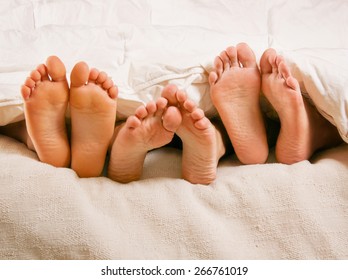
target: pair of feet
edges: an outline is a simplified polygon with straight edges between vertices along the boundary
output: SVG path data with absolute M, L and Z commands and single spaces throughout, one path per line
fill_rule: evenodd
M 247 44 L 241 43 L 234 47 L 229 47 L 214 60 L 214 71 L 210 72 L 209 81 L 211 88 L 211 99 L 217 109 L 226 129 L 235 151 L 240 161 L 245 164 L 251 164 L 264 163 L 268 156 L 268 146 L 264 119 L 260 106 L 260 92 L 262 91 L 265 96 L 278 114 L 281 126 L 275 150 L 277 160 L 282 163 L 290 164 L 308 159 L 316 150 L 336 145 L 341 142 L 337 129 L 321 116 L 313 106 L 303 99 L 298 81 L 292 75 L 283 58 L 273 49 L 269 49 L 264 52 L 260 61 L 261 74 L 258 67 L 254 53 Z
M 118 92 L 117 88 L 106 74 L 95 69 L 90 70 L 84 62 L 77 63 L 71 73 L 71 82 L 70 89 L 66 76 L 66 68 L 59 58 L 52 56 L 47 59 L 46 65 L 42 64 L 32 71 L 22 87 L 21 92 L 24 100 L 26 124 L 28 135 L 28 146 L 33 148 L 41 161 L 57 167 L 72 167 L 80 177 L 91 177 L 100 175 L 104 165 L 105 159 L 113 134 L 116 117 L 117 98 Z M 69 105 L 71 116 L 71 137 L 69 137 L 66 125 L 65 116 Z
M 163 89 L 162 96 L 155 102 L 151 102 L 138 108 L 133 116 L 129 117 L 126 122 L 115 128 L 115 140 L 112 146 L 108 172 L 108 176 L 112 179 L 119 182 L 129 182 L 139 179 L 141 175 L 145 158 L 148 151 L 165 146 L 171 142 L 175 134 L 179 136 L 182 141 L 183 146 L 182 165 L 182 177 L 192 183 L 210 184 L 215 178 L 217 165 L 220 158 L 225 152 L 221 134 L 215 127 L 205 116 L 203 111 L 197 107 L 195 103 L 189 99 L 186 94 L 174 85 L 168 85 Z
M 27 144 L 36 151 L 40 160 L 58 167 L 72 167 L 80 177 L 92 177 L 99 176 L 103 169 L 107 151 L 111 151 L 107 177 L 120 182 L 129 182 L 140 178 L 142 171 L 145 157 L 148 151 L 161 147 L 171 142 L 176 133 L 183 141 L 183 155 L 182 174 L 183 178 L 193 183 L 200 183 L 207 184 L 215 179 L 217 162 L 225 152 L 220 133 L 206 117 L 201 109 L 197 108 L 196 104 L 187 98 L 186 94 L 173 85 L 167 86 L 158 100 L 139 107 L 133 116 L 129 117 L 125 123 L 115 127 L 118 89 L 106 74 L 95 69 L 89 70 L 88 66 L 83 62 L 76 64 L 71 73 L 71 84 L 69 89 L 64 64 L 55 56 L 48 58 L 46 65 L 40 65 L 32 72 L 23 85 L 21 90 L 25 103 L 26 127 L 29 135 Z M 71 135 L 70 142 L 65 121 L 65 116 L 69 104 L 71 115 Z

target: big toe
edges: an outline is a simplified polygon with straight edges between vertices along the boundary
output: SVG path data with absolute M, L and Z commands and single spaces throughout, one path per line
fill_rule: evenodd
M 57 82 L 66 80 L 66 69 L 62 61 L 56 56 L 51 56 L 47 58 L 46 64 L 48 73 L 52 79 L 53 81 Z
M 173 84 L 168 84 L 170 85 L 166 85 L 163 90 L 161 96 L 168 100 L 169 105 L 177 105 L 176 92 L 177 94 L 178 88 L 177 86 Z
M 182 117 L 180 112 L 178 108 L 173 106 L 170 106 L 166 111 L 163 116 L 163 126 L 167 131 L 174 132 L 178 129 L 182 121 Z
M 251 48 L 245 43 L 241 43 L 239 44 L 238 44 L 236 48 L 237 48 L 238 58 L 241 64 L 245 67 L 255 67 L 257 66 L 256 59 L 255 55 Z
M 89 69 L 88 65 L 84 62 L 78 62 L 74 67 L 71 73 L 70 79 L 71 81 L 71 86 L 74 87 L 79 87 L 84 85 L 88 82 L 89 74 Z

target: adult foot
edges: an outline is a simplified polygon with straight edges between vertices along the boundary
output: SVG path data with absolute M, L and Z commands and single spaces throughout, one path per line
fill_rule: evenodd
M 234 47 L 229 47 L 218 56 L 214 62 L 214 70 L 209 74 L 210 91 L 211 99 L 219 114 L 226 129 L 237 156 L 240 161 L 245 164 L 254 164 L 263 163 L 267 160 L 268 154 L 268 146 L 264 122 L 259 100 L 260 96 L 260 73 L 256 61 L 254 53 L 247 44 L 242 43 Z
M 180 113 L 176 107 L 167 107 L 167 100 L 164 98 L 159 98 L 156 103 L 152 101 L 145 106 L 140 106 L 136 111 L 134 116 L 130 116 L 125 123 L 119 126 L 115 130 L 115 140 L 112 147 L 108 171 L 108 177 L 118 182 L 127 183 L 139 179 L 142 173 L 145 158 L 148 151 L 161 147 L 171 142 L 177 129 L 180 124 L 182 119 Z
M 315 107 L 302 97 L 298 81 L 292 76 L 290 71 L 283 58 L 277 54 L 274 49 L 268 49 L 263 54 L 260 62 L 262 77 L 262 91 L 275 110 L 278 114 L 281 124 L 281 128 L 276 145 L 276 157 L 279 162 L 289 164 L 295 163 L 309 158 L 318 149 L 335 145 L 341 142 L 337 129 L 319 114 Z
M 100 176 L 104 165 L 109 144 L 113 135 L 116 118 L 117 100 L 118 90 L 106 73 L 93 69 L 89 70 L 88 65 L 83 62 L 79 62 L 74 67 L 71 73 L 70 102 L 72 131 L 71 132 L 71 148 L 72 158 L 71 167 L 81 177 L 93 177 Z
M 38 66 L 36 70 L 33 70 L 22 86 L 21 93 L 24 100 L 25 119 L 27 130 L 35 150 L 38 156 L 41 161 L 57 167 L 68 167 L 70 163 L 70 147 L 68 139 L 65 121 L 65 115 L 69 98 L 69 89 L 66 77 L 66 70 L 64 65 L 58 57 L 52 56 L 47 59 L 46 65 L 42 64 Z
M 169 104 L 178 108 L 182 116 L 182 121 L 176 133 L 181 138 L 183 145 L 182 172 L 182 177 L 186 180 L 194 184 L 209 184 L 215 180 L 216 176 L 216 171 L 219 159 L 225 154 L 225 146 L 224 146 L 221 133 L 214 126 L 205 116 L 203 111 L 197 107 L 193 101 L 189 100 L 184 92 L 177 89 L 175 85 L 170 85 L 165 87 L 161 95 L 168 100 Z

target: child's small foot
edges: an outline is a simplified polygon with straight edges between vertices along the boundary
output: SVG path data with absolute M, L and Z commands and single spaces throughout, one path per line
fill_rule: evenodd
M 212 101 L 214 105 L 217 109 L 231 141 L 237 156 L 240 161 L 245 164 L 252 164 L 263 163 L 267 160 L 268 154 L 268 146 L 264 122 L 259 102 L 260 94 L 260 73 L 256 62 L 255 55 L 248 45 L 242 43 L 234 47 L 229 47 L 216 58 L 214 63 L 215 69 L 209 74 L 209 81 L 211 88 L 210 92 Z
M 87 63 L 81 62 L 76 64 L 71 73 L 71 78 L 70 101 L 72 130 L 71 137 L 72 169 L 81 177 L 93 177 L 100 176 L 104 165 L 109 144 L 113 135 L 116 118 L 117 100 L 118 91 L 111 79 L 107 77 L 106 73 L 93 69 L 89 70 Z
M 209 184 L 215 180 L 216 176 L 216 171 L 219 159 L 224 155 L 225 149 L 220 132 L 215 127 L 205 116 L 203 111 L 197 107 L 193 101 L 189 100 L 184 92 L 177 89 L 177 87 L 173 85 L 168 85 L 163 91 L 162 96 L 167 99 L 170 105 L 176 106 L 180 111 L 182 116 L 182 120 L 181 124 L 177 130 L 177 134 L 181 139 L 183 143 L 182 175 L 182 177 L 193 184 Z
M 46 65 L 42 64 L 38 66 L 36 70 L 32 71 L 30 75 L 25 82 L 21 89 L 21 93 L 24 100 L 25 116 L 27 130 L 35 150 L 38 156 L 41 161 L 57 167 L 68 167 L 70 164 L 70 147 L 68 139 L 65 121 L 65 115 L 69 98 L 69 89 L 66 77 L 66 70 L 64 65 L 58 57 L 52 56 L 47 59 Z
M 159 98 L 156 103 L 152 101 L 145 106 L 140 106 L 136 111 L 134 116 L 130 116 L 125 123 L 115 129 L 116 136 L 112 147 L 108 173 L 108 177 L 116 181 L 124 183 L 130 182 L 139 179 L 142 173 L 145 158 L 148 151 L 161 147 L 171 142 L 175 133 L 181 122 L 181 115 L 176 107 L 167 107 L 167 100 L 163 98 Z

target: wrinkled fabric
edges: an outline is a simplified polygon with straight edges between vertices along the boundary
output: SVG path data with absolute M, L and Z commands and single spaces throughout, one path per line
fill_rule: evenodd
M 123 119 L 132 114 L 139 105 L 158 98 L 164 86 L 169 83 L 173 83 L 186 90 L 191 98 L 210 116 L 217 114 L 210 101 L 207 76 L 212 67 L 213 58 L 229 45 L 234 45 L 242 41 L 246 42 L 254 49 L 258 60 L 265 49 L 272 47 L 284 55 L 296 76 L 301 81 L 302 91 L 309 94 L 322 114 L 338 128 L 343 139 L 348 142 L 348 81 L 348 38 L 347 25 L 348 3 L 344 1 L 242 1 L 161 1 L 157 0 L 139 1 L 85 1 L 81 0 L 69 1 L 40 1 L 21 0 L 5 2 L 0 8 L 0 126 L 24 118 L 19 88 L 30 71 L 38 64 L 44 62 L 49 55 L 58 55 L 66 65 L 69 73 L 76 62 L 84 60 L 91 66 L 106 71 L 120 88 L 120 105 L 118 109 L 118 118 Z

